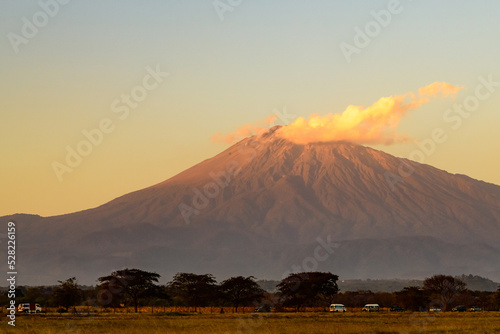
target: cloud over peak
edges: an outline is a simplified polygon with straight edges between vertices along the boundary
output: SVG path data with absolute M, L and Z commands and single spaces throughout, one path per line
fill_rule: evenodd
M 402 118 L 407 115 L 409 111 L 414 110 L 436 98 L 454 97 L 457 92 L 464 88 L 455 86 L 445 82 L 435 82 L 424 87 L 419 88 L 417 93 L 411 92 L 399 95 L 383 97 L 368 107 L 350 105 L 341 113 L 330 113 L 323 116 L 316 114 L 311 114 L 308 118 L 300 117 L 290 124 L 282 127 L 277 132 L 278 136 L 299 144 L 305 144 L 313 142 L 347 141 L 359 144 L 391 144 L 404 141 L 408 139 L 404 134 L 398 134 L 396 130 Z M 212 137 L 212 141 L 231 143 L 250 135 L 259 134 L 268 127 L 273 125 L 277 115 L 272 115 L 262 121 L 247 124 L 241 127 L 235 132 L 224 136 L 219 133 Z

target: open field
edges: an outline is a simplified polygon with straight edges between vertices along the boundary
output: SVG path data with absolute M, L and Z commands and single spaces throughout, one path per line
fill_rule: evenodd
M 325 312 L 309 312 L 306 313 L 231 314 L 165 313 L 146 314 L 112 313 L 89 315 L 53 314 L 17 315 L 15 328 L 7 325 L 7 318 L 3 317 L 2 332 L 9 334 L 51 334 L 136 333 L 146 333 L 150 334 L 163 333 L 302 333 L 500 333 L 500 312 L 460 313 L 442 313 L 438 314 L 422 313 L 375 313 L 348 312 L 344 314 L 332 314 Z

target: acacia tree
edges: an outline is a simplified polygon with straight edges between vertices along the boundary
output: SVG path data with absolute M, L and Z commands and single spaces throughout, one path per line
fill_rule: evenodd
M 231 303 L 234 309 L 234 312 L 237 312 L 238 306 L 243 305 L 247 305 L 253 302 L 258 303 L 263 299 L 265 292 L 254 280 L 253 276 L 246 277 L 240 276 L 232 277 L 222 282 L 220 286 L 221 292 L 224 299 Z
M 167 284 L 167 293 L 174 298 L 179 300 L 186 305 L 190 307 L 194 307 L 196 313 L 197 307 L 206 306 L 215 298 L 217 288 L 216 281 L 213 275 L 209 274 L 200 275 L 191 273 L 177 273 L 173 278 L 173 280 Z
M 299 273 L 291 274 L 280 282 L 277 287 L 284 305 L 296 306 L 296 311 L 299 311 L 302 306 L 310 306 L 319 300 L 324 304 L 331 304 L 333 300 L 333 296 L 337 294 L 339 290 L 337 284 L 338 276 L 328 272 L 305 272 Z
M 159 274 L 140 270 L 138 269 L 126 269 L 115 271 L 110 275 L 97 278 L 100 283 L 99 288 L 101 296 L 106 295 L 112 300 L 114 298 L 120 298 L 124 296 L 129 297 L 133 304 L 135 312 L 138 313 L 138 307 L 139 299 L 148 297 L 156 293 L 160 287 L 154 283 L 157 283 L 160 276 Z
M 466 289 L 466 284 L 461 280 L 452 276 L 446 275 L 436 275 L 425 279 L 423 283 L 423 288 L 431 294 L 431 300 L 441 302 L 443 310 L 446 310 L 449 304 L 453 302 L 458 294 L 463 293 Z
M 76 278 L 72 277 L 64 281 L 57 281 L 61 284 L 53 290 L 53 295 L 54 303 L 60 306 L 62 306 L 68 311 L 70 306 L 75 306 L 81 303 L 82 297 L 82 290 L 78 286 Z

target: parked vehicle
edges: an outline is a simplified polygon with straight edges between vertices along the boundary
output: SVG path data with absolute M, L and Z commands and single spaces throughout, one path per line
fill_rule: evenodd
M 429 310 L 429 312 L 440 312 L 443 311 L 439 308 L 435 307 L 431 307 Z
M 260 306 L 255 309 L 254 312 L 261 313 L 267 313 L 271 312 L 271 310 L 270 306 L 266 304 L 267 305 Z
M 342 304 L 331 304 L 330 307 L 330 312 L 345 312 L 347 311 L 345 306 Z
M 464 305 L 460 305 L 455 307 L 452 309 L 452 312 L 463 312 L 467 311 L 467 309 Z
M 17 311 L 21 313 L 21 312 L 30 313 L 37 313 L 42 311 L 41 307 L 39 304 L 35 303 L 21 303 L 23 304 L 19 304 L 18 307 Z
M 391 306 L 389 310 L 391 311 L 389 312 L 404 312 L 404 308 L 403 308 L 399 306 Z
M 380 308 L 379 304 L 367 304 L 363 307 L 362 311 L 367 312 L 377 312 L 381 309 Z
M 478 312 L 482 311 L 482 309 L 478 307 L 474 306 L 470 308 L 469 311 L 472 312 Z

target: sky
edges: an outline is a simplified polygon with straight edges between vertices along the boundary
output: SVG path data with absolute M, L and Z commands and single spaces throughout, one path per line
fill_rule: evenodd
M 275 115 L 273 124 L 291 124 L 298 118 L 307 122 L 315 117 L 333 122 L 352 105 L 361 114 L 379 101 L 386 101 L 403 96 L 406 104 L 418 98 L 420 89 L 437 82 L 455 87 L 457 91 L 449 96 L 441 94 L 381 125 L 384 134 L 397 135 L 400 140 L 358 142 L 400 157 L 411 158 L 453 173 L 465 174 L 483 181 L 500 184 L 499 132 L 500 118 L 500 43 L 500 3 L 496 1 L 339 1 L 189 0 L 102 1 L 54 0 L 26 1 L 5 0 L 0 2 L 0 215 L 27 213 L 48 216 L 74 212 L 98 206 L 127 193 L 159 183 L 229 147 L 231 141 L 213 140 L 236 132 L 245 124 L 269 125 L 269 117 Z

